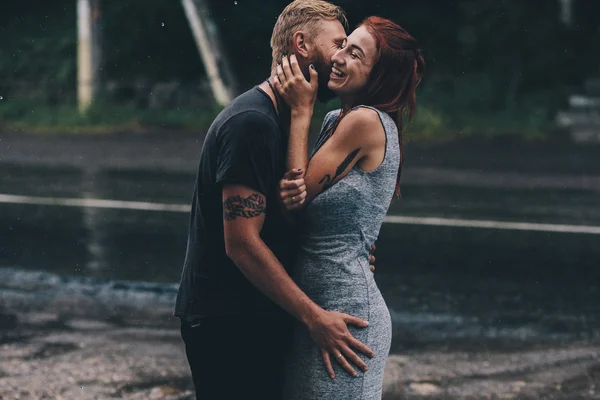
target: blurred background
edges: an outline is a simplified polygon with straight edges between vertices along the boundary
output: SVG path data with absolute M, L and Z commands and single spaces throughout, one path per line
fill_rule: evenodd
M 189 207 L 203 136 L 215 116 L 231 98 L 266 79 L 271 64 L 269 40 L 277 16 L 289 0 L 190 0 L 176 1 L 22 0 L 0 3 L 0 399 L 49 398 L 191 398 L 191 382 L 172 310 L 186 245 Z M 416 117 L 408 127 L 401 200 L 393 202 L 377 243 L 376 279 L 391 310 L 395 334 L 385 382 L 385 398 L 600 398 L 596 388 L 600 381 L 600 145 L 600 2 L 589 0 L 502 1 L 478 0 L 365 1 L 332 1 L 345 9 L 352 27 L 371 14 L 394 19 L 418 39 L 426 62 L 426 74 L 418 92 Z M 317 131 L 326 112 L 338 106 L 335 100 L 318 106 L 313 127 Z

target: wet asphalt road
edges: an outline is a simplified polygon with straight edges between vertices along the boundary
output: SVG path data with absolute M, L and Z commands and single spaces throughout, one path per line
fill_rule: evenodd
M 385 223 L 378 242 L 376 279 L 391 309 L 396 330 L 405 331 L 401 346 L 423 346 L 453 338 L 455 342 L 481 340 L 508 342 L 595 338 L 600 332 L 600 234 L 591 234 L 524 231 Z M 178 281 L 186 244 L 188 217 L 185 212 L 173 212 L 1 203 L 0 208 L 0 268 L 10 267 L 28 270 L 42 270 L 68 276 L 90 276 L 111 279 L 173 283 Z M 404 199 L 393 204 L 390 215 L 600 226 L 600 191 L 593 189 L 471 187 L 467 185 L 422 185 L 412 183 L 403 185 Z M 83 170 L 71 167 L 4 166 L 0 170 L 0 193 L 45 197 L 103 199 L 186 205 L 190 200 L 194 177 L 192 173 L 104 170 Z

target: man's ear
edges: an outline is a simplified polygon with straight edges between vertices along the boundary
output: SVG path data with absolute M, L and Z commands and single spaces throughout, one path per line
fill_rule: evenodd
M 310 42 L 308 42 L 305 32 L 301 31 L 298 31 L 293 34 L 292 43 L 293 48 L 294 52 L 297 56 L 301 56 L 308 59 L 311 49 L 312 51 L 312 46 Z

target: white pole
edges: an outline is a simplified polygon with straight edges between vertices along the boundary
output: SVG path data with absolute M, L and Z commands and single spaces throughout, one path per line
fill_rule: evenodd
M 223 62 L 223 56 L 219 50 L 218 41 L 215 37 L 211 37 L 211 33 L 206 20 L 204 22 L 196 3 L 192 0 L 182 0 L 183 6 L 205 68 L 215 100 L 221 105 L 226 105 L 233 99 L 234 95 L 233 83 L 230 74 L 228 77 L 230 81 L 230 87 L 225 83 L 223 77 L 227 72 L 220 69 L 219 62 L 219 57 Z M 206 8 L 201 3 L 202 8 Z
M 572 26 L 573 22 L 573 14 L 572 10 L 573 6 L 573 0 L 560 0 L 561 6 L 561 19 L 565 26 L 570 27 Z
M 78 102 L 80 111 L 85 112 L 92 103 L 96 94 L 98 86 L 98 73 L 100 66 L 100 50 L 98 42 L 98 34 L 97 24 L 99 17 L 99 0 L 77 0 L 78 43 Z

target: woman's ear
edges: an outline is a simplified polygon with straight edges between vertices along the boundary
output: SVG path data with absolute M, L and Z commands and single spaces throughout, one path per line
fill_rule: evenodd
M 292 40 L 292 44 L 295 54 L 304 58 L 308 58 L 312 48 L 311 44 L 309 43 L 305 34 L 303 31 L 298 31 L 294 33 Z

